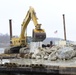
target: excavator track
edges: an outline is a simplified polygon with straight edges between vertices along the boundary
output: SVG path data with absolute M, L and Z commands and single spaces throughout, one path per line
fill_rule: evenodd
M 5 49 L 4 52 L 6 54 L 17 53 L 19 53 L 20 48 L 22 48 L 22 46 L 17 46 L 13 47 L 10 47 Z

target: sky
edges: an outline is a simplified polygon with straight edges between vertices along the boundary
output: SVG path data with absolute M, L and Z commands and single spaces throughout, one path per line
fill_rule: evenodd
M 63 38 L 64 40 L 64 36 L 63 21 L 63 16 L 61 15 L 65 14 L 66 31 L 66 36 L 68 41 L 69 40 L 76 41 L 76 0 L 0 0 L 0 33 L 7 34 L 5 33 L 9 34 L 9 19 L 12 19 L 12 30 L 13 36 L 16 35 L 18 35 L 19 37 L 21 30 L 21 25 L 27 13 L 27 10 L 28 12 L 30 6 L 32 6 L 34 9 L 36 13 L 36 15 L 38 19 L 38 23 L 43 25 L 40 27 L 45 30 L 47 38 L 48 37 L 54 37 Z M 27 28 L 27 34 L 28 36 L 32 36 L 32 31 L 35 27 L 32 20 L 31 20 Z M 57 31 L 57 33 L 53 33 L 56 31 Z

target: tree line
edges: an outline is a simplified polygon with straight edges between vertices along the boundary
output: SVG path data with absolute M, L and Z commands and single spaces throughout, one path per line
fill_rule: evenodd
M 1 34 L 0 37 L 0 43 L 9 43 L 10 41 L 10 36 L 7 34 Z

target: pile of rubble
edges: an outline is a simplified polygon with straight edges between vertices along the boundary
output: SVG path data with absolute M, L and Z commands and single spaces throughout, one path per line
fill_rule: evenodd
M 21 49 L 19 54 L 14 55 L 15 58 L 24 58 L 28 59 L 26 58 L 35 59 L 41 59 L 55 61 L 59 59 L 60 60 L 69 60 L 74 58 L 75 56 L 76 58 L 76 45 L 72 44 L 67 45 L 65 41 L 59 41 L 60 44 L 58 45 L 54 45 L 50 46 L 49 44 L 46 46 L 43 45 L 42 47 L 40 43 L 34 43 L 31 44 L 31 48 L 30 49 L 26 48 L 26 47 Z M 1 58 L 3 57 L 1 56 L 0 56 Z M 39 44 L 39 46 L 37 45 Z M 13 55 L 12 54 L 12 56 L 13 56 Z M 11 56 L 10 55 L 10 57 L 11 57 Z
M 37 48 L 32 55 L 31 58 L 38 59 L 43 59 L 47 60 L 56 61 L 57 59 L 64 60 L 68 60 L 74 58 L 72 57 L 76 57 L 76 47 L 73 45 L 66 46 L 68 45 L 61 47 L 63 46 L 55 46 L 42 48 L 42 47 Z

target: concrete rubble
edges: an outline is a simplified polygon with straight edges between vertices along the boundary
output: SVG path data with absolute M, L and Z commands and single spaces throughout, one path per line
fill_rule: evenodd
M 32 58 L 41 59 L 49 60 L 54 61 L 58 60 L 56 59 L 63 60 L 69 60 L 73 58 L 74 57 L 76 57 L 76 50 L 75 46 L 71 45 L 73 46 L 69 45 L 68 47 L 67 45 L 63 47 L 62 46 L 58 46 L 48 47 L 43 48 L 41 47 L 37 48 L 32 55 Z

